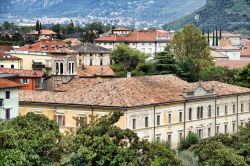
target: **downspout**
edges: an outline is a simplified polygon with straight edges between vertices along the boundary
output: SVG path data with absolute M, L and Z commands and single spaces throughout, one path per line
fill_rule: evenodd
M 214 137 L 216 135 L 217 131 L 217 99 L 215 97 L 215 133 Z
M 155 132 L 156 134 L 155 130 L 156 126 L 155 128 L 155 114 L 156 110 L 155 106 L 153 107 L 154 111 L 154 119 L 153 117 L 154 121 L 153 132 L 154 136 L 153 137 L 153 142 L 155 142 Z
M 186 138 L 186 100 L 184 103 L 184 138 Z
M 237 126 L 236 130 L 238 134 L 239 122 L 239 107 L 238 109 L 239 105 L 239 102 L 238 104 L 239 100 L 239 95 L 237 95 L 237 109 L 236 120 Z

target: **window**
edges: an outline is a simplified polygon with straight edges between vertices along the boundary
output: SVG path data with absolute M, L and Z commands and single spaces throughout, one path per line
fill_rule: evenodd
M 211 127 L 209 127 L 208 130 L 208 137 L 211 137 Z
M 84 115 L 79 115 L 76 119 L 76 127 L 80 127 L 85 125 L 86 123 L 87 125 L 87 117 Z
M 237 131 L 236 130 L 236 123 L 233 123 L 233 132 Z
M 182 122 L 182 112 L 179 112 L 179 122 Z
M 220 126 L 216 126 L 216 133 L 218 134 L 220 131 L 219 132 Z
M 136 129 L 136 119 L 132 119 L 132 129 Z
M 5 119 L 8 120 L 10 119 L 10 109 L 6 109 L 5 112 Z
M 168 117 L 168 123 L 171 124 L 171 114 L 169 112 Z
M 220 107 L 217 107 L 217 116 L 221 115 L 220 114 Z
M 56 62 L 56 75 L 60 74 L 59 73 L 59 64 L 60 63 Z
M 241 111 L 243 114 L 244 110 L 244 105 L 245 104 L 241 103 Z
M 4 65 L 0 65 L 0 68 L 4 68 Z
M 197 132 L 198 136 L 200 139 L 203 138 L 203 129 L 198 129 Z
M 160 125 L 160 115 L 157 115 L 157 125 Z
M 29 80 L 27 79 L 20 79 L 20 83 L 24 84 L 28 84 L 29 82 Z
M 103 60 L 101 58 L 100 60 L 100 64 L 102 67 L 103 63 Z
M 145 126 L 147 129 L 148 125 L 148 117 L 145 117 Z
M 113 63 L 113 60 L 110 60 L 110 65 L 114 64 Z
M 6 91 L 5 94 L 5 99 L 10 99 L 10 91 Z
M 160 136 L 156 136 L 156 141 L 159 142 L 160 142 Z
M 209 105 L 208 110 L 208 118 L 211 118 L 212 113 L 211 109 L 211 105 Z
M 192 108 L 190 108 L 189 111 L 189 119 L 191 122 L 192 118 Z
M 228 133 L 228 125 L 226 123 L 224 126 L 224 133 Z
M 202 120 L 203 116 L 203 107 L 201 107 L 200 113 L 200 117 Z
M 235 103 L 233 106 L 233 114 L 235 114 L 236 110 Z
M 79 65 L 82 65 L 82 60 L 79 60 Z
M 0 99 L 0 107 L 4 106 L 3 105 L 3 99 Z
M 229 114 L 228 113 L 228 106 L 225 106 L 225 115 Z
M 93 64 L 93 60 L 91 58 L 90 61 L 89 65 L 92 66 Z
M 168 145 L 171 146 L 171 134 L 168 134 L 167 139 Z
M 179 135 L 179 143 L 182 139 L 182 132 L 180 132 Z
M 198 107 L 197 110 L 197 119 L 202 119 L 203 117 L 203 107 Z
M 74 74 L 75 70 L 75 63 L 73 62 L 69 62 L 68 65 L 69 70 L 68 68 L 69 75 L 70 74 Z
M 64 64 L 62 63 L 60 63 L 60 73 L 58 73 L 62 75 L 64 72 L 64 68 L 63 70 Z
M 11 67 L 13 70 L 15 68 L 14 64 L 12 64 Z
M 94 55 L 90 54 L 90 58 L 91 57 Z
M 65 116 L 64 116 L 61 114 L 57 114 L 57 116 L 56 114 L 54 118 L 55 120 L 60 126 L 64 126 L 65 124 Z

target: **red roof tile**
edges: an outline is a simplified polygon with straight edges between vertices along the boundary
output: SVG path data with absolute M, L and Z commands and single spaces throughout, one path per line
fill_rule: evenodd
M 96 42 L 153 42 L 157 41 L 157 37 L 159 39 L 165 38 L 171 41 L 172 37 L 168 32 L 162 31 L 147 31 L 143 32 L 137 31 L 135 32 L 133 32 L 128 35 L 124 36 L 125 35 L 115 35 L 100 37 L 96 39 Z
M 167 103 L 178 102 L 184 102 L 185 98 L 184 98 L 183 94 L 186 88 L 194 89 L 198 83 L 189 83 L 171 75 L 161 75 L 157 76 L 151 76 L 127 78 L 119 78 L 107 80 L 75 79 L 70 82 L 70 83 L 63 85 L 64 92 L 33 91 L 20 91 L 20 102 L 31 103 L 40 103 L 63 104 L 70 104 L 90 106 L 122 107 L 124 108 L 150 105 Z M 214 88 L 213 89 L 219 96 L 236 94 L 243 93 L 250 93 L 250 89 L 214 81 L 200 83 L 204 87 L 208 89 Z
M 56 32 L 52 31 L 53 30 L 44 29 L 42 30 L 40 30 L 40 34 L 43 35 L 56 35 Z M 38 35 L 38 31 L 33 31 L 29 33 L 27 34 L 29 35 Z
M 216 66 L 227 67 L 230 69 L 244 68 L 245 67 L 250 63 L 250 60 L 219 60 L 215 62 L 215 64 Z
M 100 66 L 102 65 L 96 66 L 89 66 L 85 65 L 84 68 L 80 67 L 77 68 L 77 75 L 80 77 L 107 77 L 107 76 L 111 77 L 115 75 L 113 71 L 110 66 Z
M 14 69 L 4 68 L 0 68 L 0 74 L 13 74 L 18 76 L 19 77 L 23 77 L 27 78 L 25 77 L 35 78 L 39 78 L 43 77 L 44 73 L 42 71 L 32 70 L 24 70 Z
M 66 47 L 68 47 L 68 44 L 64 42 L 58 41 L 40 41 L 31 45 L 27 45 L 23 47 L 17 49 L 15 50 L 22 51 L 43 51 L 48 52 L 59 49 L 61 46 L 61 48 Z
M 15 56 L 3 53 L 0 52 L 0 60 L 21 60 L 21 58 L 15 57 Z
M 13 88 L 20 87 L 24 86 L 22 84 L 14 82 L 15 81 L 11 81 L 7 79 L 0 78 L 0 89 Z

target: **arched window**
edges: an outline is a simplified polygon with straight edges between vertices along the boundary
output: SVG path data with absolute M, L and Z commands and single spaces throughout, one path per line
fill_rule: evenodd
M 197 119 L 201 118 L 200 117 L 200 107 L 198 107 L 197 110 Z
M 200 119 L 204 118 L 203 117 L 203 107 L 201 107 L 200 110 Z
M 59 64 L 60 63 L 56 62 L 56 75 L 60 74 L 59 73 Z
M 192 118 L 192 108 L 189 108 L 189 119 L 191 122 Z
M 211 118 L 211 113 L 212 115 L 211 109 L 211 105 L 209 105 L 208 108 L 208 117 Z
M 62 75 L 64 73 L 64 69 L 62 68 L 64 68 L 64 64 L 62 63 L 60 63 L 60 74 Z

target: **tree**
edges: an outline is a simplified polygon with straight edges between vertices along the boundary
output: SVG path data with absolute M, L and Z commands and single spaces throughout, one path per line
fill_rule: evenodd
M 197 135 L 193 133 L 189 133 L 187 137 L 182 139 L 180 142 L 179 147 L 178 145 L 178 150 L 181 151 L 186 150 L 193 145 L 197 144 L 199 141 L 199 139 Z
M 40 29 L 40 25 L 38 19 L 36 22 L 36 31 L 39 31 Z
M 6 165 L 51 165 L 56 163 L 60 160 L 61 154 L 60 137 L 59 126 L 53 121 L 49 120 L 43 115 L 36 115 L 33 113 L 29 113 L 25 116 L 21 116 L 14 119 L 6 122 L 2 122 L 0 129 L 0 163 L 4 163 Z
M 239 132 L 236 136 L 237 140 L 237 147 L 238 151 L 241 156 L 245 157 L 246 161 L 247 160 L 249 166 L 250 164 L 250 123 L 248 123 L 244 126 L 246 127 L 241 127 Z
M 231 84 L 235 83 L 235 76 L 237 72 L 237 70 L 236 69 L 232 69 L 232 70 L 228 68 L 224 67 L 209 66 L 209 67 L 204 68 L 200 73 L 200 80 L 205 81 L 218 81 Z
M 63 148 L 67 150 L 61 163 L 63 165 L 97 165 L 95 166 L 104 165 L 111 165 L 115 166 L 122 165 L 126 166 L 143 165 L 148 166 L 157 161 L 164 164 L 159 164 L 159 166 L 165 166 L 165 162 L 171 165 L 181 165 L 181 162 L 177 159 L 175 157 L 174 153 L 165 146 L 151 144 L 147 141 L 143 140 L 141 141 L 137 135 L 132 131 L 128 129 L 123 130 L 116 126 L 115 125 L 119 120 L 123 113 L 119 112 L 113 112 L 110 116 L 106 116 L 101 118 L 91 118 L 91 121 L 89 125 L 86 124 L 76 131 L 75 137 L 68 139 L 70 142 L 65 144 L 70 148 Z
M 246 67 L 239 71 L 236 75 L 236 84 L 239 84 L 237 85 L 242 86 L 250 88 L 250 62 Z
M 163 52 L 157 53 L 155 57 L 155 62 L 153 64 L 153 73 L 156 74 L 177 74 L 179 72 L 179 68 L 172 52 L 171 52 L 169 47 L 166 47 Z
M 179 152 L 177 157 L 182 161 L 185 166 L 199 166 L 199 158 L 196 156 L 195 156 L 194 152 L 188 150 L 184 150 L 184 151 Z
M 130 72 L 134 75 L 141 75 L 146 74 L 140 69 L 143 69 L 144 66 L 145 68 L 146 62 L 145 63 L 147 56 L 139 51 L 135 49 L 130 48 L 126 45 L 125 44 L 121 44 L 116 47 L 111 54 L 110 58 L 114 61 L 114 64 L 111 66 L 112 68 L 115 72 L 117 76 L 126 76 L 128 72 Z
M 197 81 L 199 78 L 199 74 L 202 69 L 208 66 L 213 65 L 213 59 L 211 55 L 210 54 L 209 47 L 205 36 L 203 36 L 199 29 L 198 29 L 192 25 L 189 25 L 184 27 L 182 31 L 178 32 L 175 36 L 171 45 L 171 50 L 173 50 L 173 53 L 175 58 L 180 66 L 181 67 L 183 67 L 183 71 L 184 73 L 188 72 L 192 74 L 192 78 L 183 78 L 189 81 Z M 190 69 L 185 67 L 190 66 Z

